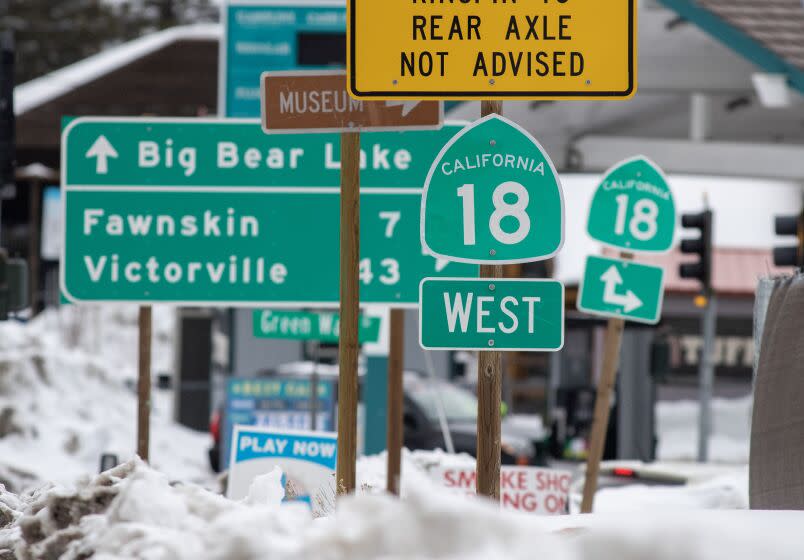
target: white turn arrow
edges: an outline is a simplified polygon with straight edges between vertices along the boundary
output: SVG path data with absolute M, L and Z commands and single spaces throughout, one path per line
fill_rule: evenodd
M 642 306 L 643 302 L 629 289 L 625 295 L 616 293 L 616 288 L 624 282 L 616 266 L 612 265 L 601 277 L 605 285 L 603 299 L 605 303 L 622 306 L 626 313 L 633 311 Z
M 87 158 L 96 157 L 96 174 L 107 174 L 108 170 L 108 158 L 118 158 L 118 153 L 104 135 L 100 135 L 87 152 L 85 156 Z
M 385 102 L 386 107 L 391 107 L 402 106 L 402 117 L 406 117 L 421 101 L 398 101 L 390 100 Z

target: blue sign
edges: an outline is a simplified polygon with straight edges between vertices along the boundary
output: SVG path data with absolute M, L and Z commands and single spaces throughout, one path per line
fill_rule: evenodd
M 230 444 L 235 425 L 258 426 L 278 429 L 307 430 L 312 429 L 312 382 L 307 379 L 271 377 L 273 378 L 230 378 L 227 384 L 221 451 L 221 463 L 226 469 L 230 456 Z M 328 379 L 322 379 L 318 381 L 318 405 L 316 419 L 316 429 L 324 431 L 335 430 L 335 382 Z
M 231 0 L 222 7 L 224 36 L 221 42 L 219 89 L 219 115 L 226 117 L 247 118 L 260 116 L 260 76 L 263 71 L 332 68 L 341 68 L 345 66 L 346 30 L 346 9 L 343 0 L 300 0 L 296 3 L 285 0 Z
M 276 467 L 282 468 L 287 500 L 307 501 L 330 482 L 336 467 L 337 437 L 336 433 L 308 432 L 236 426 L 233 438 L 227 492 L 228 498 L 236 500 L 245 498 L 252 482 L 258 476 L 269 473 Z

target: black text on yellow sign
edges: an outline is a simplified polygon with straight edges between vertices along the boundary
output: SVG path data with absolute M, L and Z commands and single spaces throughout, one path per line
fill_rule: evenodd
M 348 86 L 352 97 L 370 99 L 487 99 L 625 99 L 636 92 L 636 31 L 637 25 L 636 0 L 348 0 Z

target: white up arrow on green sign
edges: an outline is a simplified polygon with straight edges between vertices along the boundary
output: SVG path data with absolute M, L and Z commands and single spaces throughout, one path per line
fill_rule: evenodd
M 674 198 L 666 178 L 658 166 L 642 155 L 621 162 L 607 171 L 593 198 L 588 221 L 588 232 L 591 237 L 609 246 L 629 251 L 662 252 L 669 250 L 673 242 L 676 220 Z
M 107 118 L 79 118 L 68 123 L 62 135 L 65 239 L 60 271 L 62 293 L 72 302 L 92 301 L 169 302 L 196 305 L 331 307 L 339 302 L 339 225 L 340 143 L 337 134 L 265 136 L 258 120 Z M 419 281 L 426 276 L 477 276 L 477 267 L 445 262 L 425 253 L 419 242 L 422 185 L 436 152 L 461 126 L 447 125 L 442 130 L 362 134 L 360 302 L 407 307 L 417 306 Z
M 644 265 L 622 260 L 591 256 L 587 260 L 585 272 L 578 299 L 578 309 L 587 313 L 610 317 L 617 317 L 639 322 L 654 324 L 660 319 L 663 296 L 663 280 L 664 272 L 662 268 Z
M 420 288 L 420 345 L 425 349 L 459 349 L 517 351 L 556 351 L 562 349 L 564 330 L 564 288 L 561 282 L 552 280 L 428 278 L 422 281 Z
M 563 196 L 557 172 L 547 154 L 533 137 L 518 125 L 498 115 L 489 115 L 464 128 L 445 145 L 431 167 L 426 181 L 422 203 L 421 237 L 423 245 L 431 254 L 459 262 L 474 263 L 514 263 L 535 261 L 550 258 L 558 252 L 563 244 L 564 226 Z

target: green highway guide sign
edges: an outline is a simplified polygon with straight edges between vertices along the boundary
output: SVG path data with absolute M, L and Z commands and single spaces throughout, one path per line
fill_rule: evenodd
M 427 278 L 422 281 L 420 288 L 420 346 L 425 349 L 528 351 L 558 351 L 563 347 L 564 333 L 564 287 L 560 281 L 536 279 L 489 279 Z
M 258 120 L 111 118 L 78 118 L 67 123 L 62 134 L 62 183 L 65 193 L 65 232 L 60 281 L 63 294 L 72 302 L 103 301 L 200 305 L 334 307 L 339 301 L 339 207 L 340 155 L 338 134 L 265 136 Z M 417 306 L 419 280 L 430 275 L 477 276 L 477 268 L 448 262 L 426 254 L 419 243 L 421 190 L 429 166 L 439 149 L 460 126 L 445 126 L 443 130 L 362 134 L 360 302 L 405 307 Z
M 673 195 L 664 173 L 655 163 L 643 156 L 638 156 L 619 163 L 607 171 L 593 198 L 588 221 L 588 232 L 591 237 L 609 246 L 627 251 L 656 252 L 667 252 L 673 244 L 676 220 L 676 213 Z
M 563 196 L 558 175 L 549 157 L 536 140 L 520 126 L 498 115 L 489 115 L 459 131 L 443 148 L 433 163 L 426 180 L 422 202 L 421 243 L 430 253 L 453 261 L 469 263 L 515 263 L 536 261 L 552 257 L 561 249 L 564 237 L 564 211 Z
M 337 342 L 339 338 L 340 317 L 338 313 L 332 312 L 315 312 L 272 310 L 253 310 L 253 333 L 256 338 L 315 340 L 323 342 Z M 361 316 L 358 323 L 358 339 L 360 343 L 375 343 L 379 341 L 381 321 L 380 317 Z
M 657 323 L 660 319 L 663 297 L 663 288 L 664 272 L 662 268 L 640 264 L 634 262 L 595 256 L 588 256 L 584 276 L 580 286 L 577 306 L 579 310 L 591 314 L 609 317 L 617 317 L 633 321 L 651 324 Z

